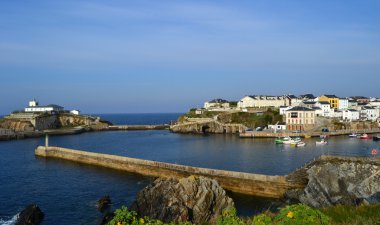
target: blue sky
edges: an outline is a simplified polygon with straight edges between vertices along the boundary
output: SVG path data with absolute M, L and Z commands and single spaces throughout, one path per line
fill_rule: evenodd
M 247 94 L 296 94 L 313 93 L 317 95 L 325 93 L 341 96 L 363 95 L 380 97 L 380 1 L 321 0 L 317 1 L 299 0 L 281 1 L 277 0 L 249 1 L 182 1 L 178 0 L 100 1 L 86 1 L 74 0 L 56 1 L 40 0 L 8 1 L 0 1 L 0 115 L 25 106 L 28 100 L 35 97 L 43 104 L 55 103 L 70 108 L 77 108 L 89 113 L 152 112 L 183 112 L 194 106 L 202 106 L 204 101 L 220 97 L 230 100 L 237 100 Z

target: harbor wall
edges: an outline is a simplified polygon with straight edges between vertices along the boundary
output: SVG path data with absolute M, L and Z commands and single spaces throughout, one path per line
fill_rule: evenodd
M 133 158 L 120 156 L 82 151 L 58 147 L 50 147 L 38 146 L 35 151 L 36 156 L 51 158 L 57 158 L 92 165 L 105 167 L 144 175 L 169 178 L 168 177 L 182 178 L 192 175 L 208 177 L 217 180 L 220 185 L 224 188 L 231 191 L 246 194 L 265 197 L 282 198 L 286 190 L 293 188 L 300 188 L 294 184 L 287 182 L 285 176 L 272 176 L 230 171 L 204 168 L 181 165 Z

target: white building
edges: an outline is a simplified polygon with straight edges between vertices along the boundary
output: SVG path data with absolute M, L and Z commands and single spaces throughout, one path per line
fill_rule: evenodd
M 80 111 L 78 110 L 71 110 L 70 113 L 76 115 L 80 115 Z
M 222 99 L 213 99 L 215 100 L 208 101 L 204 103 L 204 108 L 206 109 L 217 108 L 221 108 L 223 109 L 228 108 L 230 107 L 230 103 L 226 100 Z
M 289 106 L 290 104 L 290 99 L 286 96 L 273 96 L 257 95 L 252 95 L 250 96 L 246 96 L 239 101 L 237 105 L 238 105 L 238 108 L 248 108 L 259 107 L 257 108 L 264 107 L 275 107 L 279 108 L 281 106 Z
M 360 111 L 360 116 L 362 120 L 366 120 L 375 121 L 379 118 L 379 109 L 375 108 L 376 107 L 367 106 L 363 106 L 361 110 Z
M 352 109 L 342 110 L 343 115 L 343 117 L 342 115 L 343 120 L 348 121 L 356 121 L 360 119 L 360 115 L 359 111 Z
M 286 123 L 284 122 L 278 122 L 274 125 L 268 125 L 268 129 L 274 130 L 275 132 L 278 131 L 286 130 Z
M 380 101 L 376 100 L 374 101 L 370 101 L 372 102 L 368 103 L 368 106 L 372 106 L 378 108 L 380 108 Z
M 349 108 L 349 100 L 346 98 L 339 98 L 338 109 L 339 110 L 345 110 Z
M 289 110 L 289 109 L 293 107 L 291 106 L 280 106 L 279 110 L 279 114 L 281 115 L 285 115 L 287 110 Z
M 314 105 L 317 107 L 321 108 L 322 112 L 322 115 L 320 116 L 326 117 L 330 117 L 333 111 L 333 109 L 331 109 L 330 104 L 329 102 L 325 101 L 319 101 Z
M 25 112 L 50 112 L 54 111 L 56 112 L 60 112 L 64 110 L 64 107 L 57 105 L 52 104 L 45 106 L 39 106 L 39 104 L 35 99 L 29 102 L 29 106 L 25 108 Z

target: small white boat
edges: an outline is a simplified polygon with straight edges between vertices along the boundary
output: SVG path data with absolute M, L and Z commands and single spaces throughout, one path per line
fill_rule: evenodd
M 298 147 L 302 147 L 306 145 L 306 143 L 301 141 L 302 142 L 298 142 L 296 146 Z
M 358 135 L 354 133 L 353 133 L 349 135 L 349 137 L 356 138 Z
M 323 139 L 321 139 L 321 140 L 316 142 L 316 145 L 326 145 L 328 142 Z

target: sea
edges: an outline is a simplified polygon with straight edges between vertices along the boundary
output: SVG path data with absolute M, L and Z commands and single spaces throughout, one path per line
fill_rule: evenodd
M 300 148 L 294 148 L 289 146 L 275 145 L 273 139 L 241 139 L 237 135 L 229 134 L 201 135 L 178 134 L 165 130 L 154 131 L 113 131 L 93 132 L 63 136 L 52 136 L 49 141 L 50 145 L 76 149 L 166 162 L 193 166 L 272 175 L 284 175 L 291 172 L 320 155 L 371 156 L 371 149 L 380 148 L 380 143 L 369 140 L 363 140 L 341 136 L 330 138 L 327 146 L 315 146 L 316 139 L 305 139 L 307 146 Z M 56 159 L 47 159 L 34 156 L 36 146 L 45 144 L 43 137 L 30 139 L 7 141 L 0 142 L 0 225 L 13 224 L 19 212 L 29 204 L 36 203 L 45 214 L 42 225 L 89 224 L 97 224 L 104 215 L 96 210 L 96 203 L 102 196 L 109 195 L 112 201 L 110 212 L 124 205 L 128 207 L 132 204 L 138 192 L 152 182 L 154 178 L 110 169 L 87 165 Z M 244 216 L 249 216 L 268 210 L 275 210 L 283 203 L 279 200 L 264 198 L 259 198 L 235 193 L 227 192 L 229 196 L 233 198 L 239 215 Z M 168 124 L 180 117 L 180 113 L 160 114 L 99 114 L 102 118 L 116 124 Z

